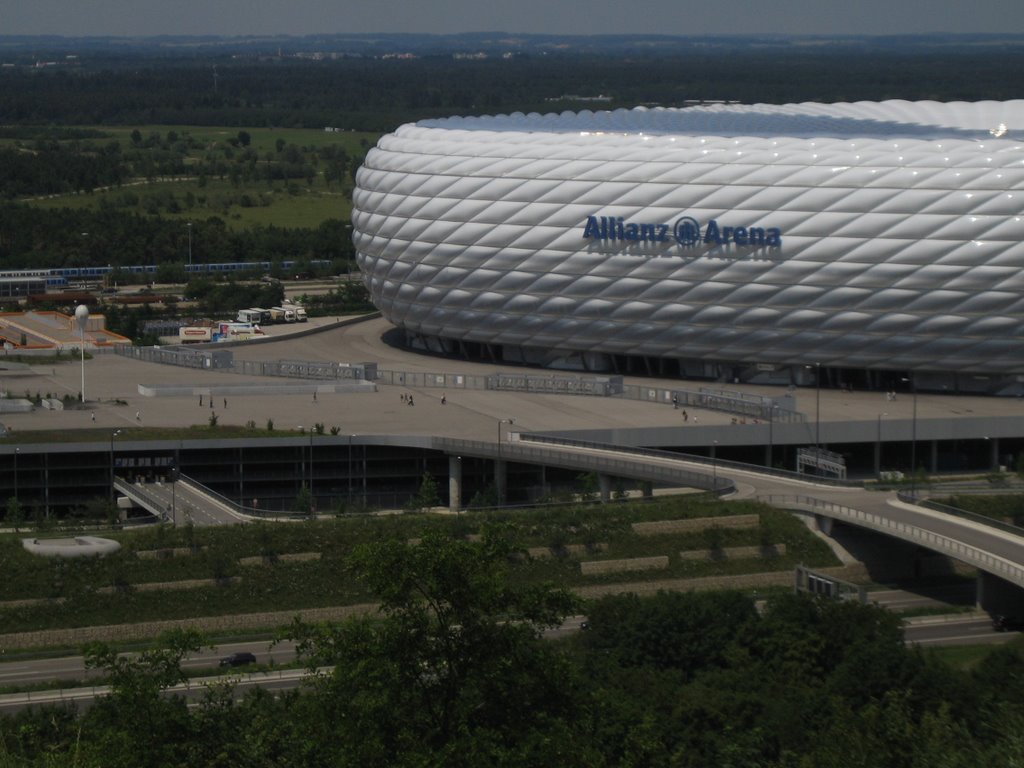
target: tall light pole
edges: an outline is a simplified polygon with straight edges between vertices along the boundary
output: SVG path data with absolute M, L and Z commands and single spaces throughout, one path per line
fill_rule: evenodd
M 192 222 L 187 222 L 186 224 L 188 235 L 188 263 L 189 271 L 191 271 L 192 261 Z
M 916 383 L 912 378 L 911 383 L 913 394 L 912 421 L 911 469 L 912 475 L 912 498 L 916 503 L 916 432 L 917 410 L 917 394 Z
M 495 481 L 498 504 L 500 507 L 503 503 L 502 482 L 499 467 L 502 461 L 502 424 L 514 425 L 514 419 L 509 418 L 507 419 L 500 419 L 497 424 L 497 448 L 498 458 L 495 467 Z
M 16 447 L 14 454 L 14 497 L 16 503 L 19 499 L 18 463 L 18 459 L 20 448 Z
M 915 382 L 912 375 L 908 375 L 900 380 L 910 384 L 912 392 L 912 428 L 911 451 L 911 493 L 912 497 L 916 502 L 916 432 L 917 410 L 917 391 Z
M 713 492 L 717 494 L 717 452 L 718 440 L 713 440 L 712 449 L 713 480 Z
M 110 470 L 110 485 L 109 500 L 111 504 L 113 504 L 114 496 L 114 439 L 121 431 L 120 429 L 116 429 L 111 432 L 110 441 L 109 466 Z
M 355 435 L 349 434 L 348 439 L 348 468 L 347 472 L 348 484 L 348 503 L 351 504 L 352 500 L 352 441 Z
M 875 464 L 875 471 L 876 477 L 880 475 L 881 455 L 881 427 L 882 417 L 887 416 L 888 412 L 882 412 L 878 414 L 877 421 Z
M 81 304 L 76 307 L 74 315 L 76 323 L 78 324 L 81 336 L 80 345 L 81 371 L 81 389 L 80 394 L 81 402 L 84 404 L 86 398 L 85 389 L 85 373 L 84 362 L 85 340 L 85 331 L 89 315 L 87 305 Z
M 820 465 L 820 403 L 821 381 L 821 363 L 815 363 L 816 369 L 816 455 L 816 459 Z
M 176 524 L 176 484 L 178 476 L 178 470 L 176 465 L 171 465 L 169 476 L 172 493 L 171 518 L 172 526 Z
M 769 437 L 768 460 L 768 468 L 769 470 L 773 469 L 773 433 L 774 413 L 778 406 L 772 402 L 769 407 L 768 413 L 769 419 Z
M 308 481 L 308 485 L 306 486 L 308 489 L 312 501 L 313 489 L 312 462 L 313 456 L 313 428 L 311 428 L 309 434 L 309 441 L 308 452 L 309 458 Z M 304 427 L 300 424 L 297 428 L 301 434 L 305 432 Z M 307 472 L 303 472 L 303 483 L 305 485 Z

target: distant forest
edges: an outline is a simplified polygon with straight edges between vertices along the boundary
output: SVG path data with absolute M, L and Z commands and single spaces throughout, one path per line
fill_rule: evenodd
M 188 253 L 198 261 L 328 259 L 341 271 L 351 270 L 352 248 L 347 225 L 353 176 L 375 137 L 409 121 L 454 115 L 674 106 L 703 101 L 766 102 L 886 100 L 1003 100 L 1024 97 L 1024 36 L 998 38 L 691 39 L 667 36 L 570 38 L 486 36 L 391 36 L 339 38 L 99 40 L 0 38 L 0 268 L 92 264 L 182 263 Z M 216 137 L 199 126 L 231 129 Z M 315 129 L 316 134 L 290 135 L 293 129 Z
M 293 55 L 231 56 L 220 53 L 155 57 L 110 54 L 56 59 L 50 67 L 15 65 L 0 69 L 0 123 L 7 125 L 209 125 L 244 127 L 333 127 L 375 132 L 390 131 L 403 122 L 448 115 L 615 108 L 642 105 L 678 106 L 689 100 L 728 100 L 749 103 L 825 102 L 892 99 L 975 100 L 1020 98 L 1024 93 L 1024 46 L 874 48 L 822 45 L 775 47 L 743 46 L 678 49 L 656 55 L 643 50 L 607 54 L 526 52 L 475 59 L 457 58 L 448 52 L 406 59 L 353 56 L 320 59 Z M 586 100 L 599 95 L 608 99 L 598 102 Z

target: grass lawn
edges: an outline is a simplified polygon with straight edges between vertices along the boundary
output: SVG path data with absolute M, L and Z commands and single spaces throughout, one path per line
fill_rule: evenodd
M 580 573 L 578 556 L 529 559 L 509 563 L 514 579 L 530 583 L 550 581 L 565 587 L 614 582 L 788 570 L 798 561 L 817 567 L 837 564 L 833 554 L 802 525 L 783 512 L 748 502 L 720 502 L 685 496 L 649 503 L 629 502 L 612 505 L 579 505 L 566 509 L 517 510 L 514 514 L 470 513 L 456 517 L 423 515 L 371 516 L 213 528 L 159 527 L 110 534 L 122 543 L 122 551 L 102 559 L 64 560 L 35 557 L 20 546 L 21 533 L 0 537 L 0 559 L 8 564 L 9 577 L 0 583 L 0 602 L 55 597 L 62 602 L 2 607 L 2 625 L 7 632 L 347 605 L 372 599 L 347 566 L 351 551 L 359 544 L 388 539 L 407 541 L 434 530 L 456 536 L 479 533 L 495 523 L 508 526 L 517 547 L 545 546 L 555 538 L 564 544 L 583 544 L 598 539 L 610 546 L 604 557 L 670 556 L 669 570 L 588 577 Z M 678 560 L 678 549 L 702 544 L 702 534 L 638 537 L 631 530 L 632 521 L 760 513 L 762 528 L 736 534 L 736 540 L 755 542 L 765 537 L 787 545 L 789 556 L 772 560 L 753 559 L 707 563 Z M 131 586 L 146 583 L 227 577 L 241 577 L 229 585 L 162 591 L 139 591 Z M 277 560 L 264 565 L 241 566 L 240 559 L 317 552 L 320 558 L 306 561 Z M 140 551 L 188 547 L 193 554 L 154 559 L 137 555 Z M 119 585 L 114 595 L 97 590 Z
M 320 167 L 314 166 L 315 177 L 311 186 L 304 178 L 269 183 L 264 180 L 233 184 L 226 178 L 209 177 L 202 186 L 198 178 L 135 180 L 122 186 L 81 194 L 70 194 L 31 200 L 29 204 L 42 209 L 92 209 L 104 207 L 185 220 L 201 220 L 218 216 L 233 230 L 245 230 L 257 225 L 295 228 L 314 228 L 328 219 L 347 219 L 351 213 L 351 179 L 326 187 Z M 340 145 L 351 158 L 360 158 L 380 137 L 376 134 L 305 129 L 231 128 L 192 126 L 126 126 L 100 129 L 105 137 L 86 141 L 103 144 L 118 140 L 125 149 L 131 145 L 131 133 L 137 129 L 146 138 L 155 132 L 163 137 L 174 130 L 180 137 L 194 139 L 203 148 L 191 149 L 185 159 L 186 166 L 194 166 L 209 147 L 219 146 L 222 150 L 226 142 L 237 137 L 241 129 L 247 131 L 251 138 L 250 148 L 262 159 L 269 155 L 277 157 L 277 141 L 309 149 Z M 231 148 L 236 155 L 243 149 Z

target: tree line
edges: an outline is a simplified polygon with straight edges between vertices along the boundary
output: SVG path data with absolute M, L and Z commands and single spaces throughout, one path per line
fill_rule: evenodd
M 584 605 L 566 590 L 515 580 L 515 530 L 493 526 L 478 543 L 430 533 L 420 542 L 387 539 L 360 546 L 347 563 L 381 605 L 380 613 L 322 626 L 295 621 L 279 635 L 296 641 L 303 664 L 318 672 L 304 689 L 273 695 L 258 689 L 238 698 L 230 683 L 212 686 L 196 708 L 161 692 L 184 679 L 179 662 L 205 642 L 194 632 L 175 632 L 159 647 L 129 658 L 104 643 L 85 647 L 88 666 L 104 671 L 113 693 L 80 714 L 70 707 L 44 707 L 0 718 L 0 762 L 5 766 L 161 766 L 165 765 L 419 766 L 743 766 L 771 768 L 923 768 L 1018 764 L 1024 757 L 1024 655 L 1018 642 L 994 650 L 968 672 L 951 667 L 932 654 L 905 646 L 898 618 L 875 606 L 815 598 L 779 590 L 762 601 L 735 592 L 611 596 Z M 560 641 L 545 640 L 543 633 L 582 609 L 588 613 L 585 629 Z
M 20 204 L 0 205 L 0 264 L 6 269 L 52 267 L 121 266 L 170 263 L 185 264 L 190 259 L 195 263 L 286 261 L 301 259 L 327 260 L 348 263 L 354 255 L 349 228 L 339 219 L 330 219 L 313 228 L 256 226 L 243 230 L 230 229 L 222 218 L 214 216 L 192 222 L 191 232 L 182 219 L 142 215 L 138 212 L 115 209 L 76 209 L 44 210 Z
M 589 106 L 561 98 L 570 94 L 611 97 L 600 109 L 649 104 L 676 106 L 688 99 L 735 100 L 751 103 L 901 99 L 971 100 L 1019 98 L 1024 53 L 1016 46 L 989 46 L 905 49 L 897 45 L 866 51 L 841 45 L 795 48 L 705 45 L 655 54 L 633 51 L 528 54 L 467 61 L 444 55 L 427 55 L 411 60 L 345 57 L 323 61 L 233 58 L 211 54 L 158 60 L 142 56 L 129 67 L 124 59 L 83 61 L 81 68 L 41 71 L 17 67 L 5 72 L 0 90 L 0 114 L 5 124 L 290 126 L 318 128 L 328 126 L 376 132 L 390 131 L 405 121 L 459 114 L 576 109 Z

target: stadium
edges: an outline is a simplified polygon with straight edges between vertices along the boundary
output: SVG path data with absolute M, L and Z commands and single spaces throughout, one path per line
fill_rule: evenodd
M 974 103 L 904 102 L 712 106 L 447 118 L 406 125 L 379 140 L 357 175 L 352 231 L 359 264 L 374 303 L 415 349 L 567 369 L 783 384 L 812 382 L 886 390 L 903 380 L 936 391 L 1021 394 L 1024 364 L 1024 100 Z

